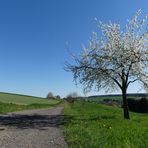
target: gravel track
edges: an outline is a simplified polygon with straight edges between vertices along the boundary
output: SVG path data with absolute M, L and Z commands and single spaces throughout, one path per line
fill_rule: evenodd
M 51 108 L 48 109 L 30 110 L 12 113 L 10 113 L 6 115 L 0 115 L 0 148 L 67 148 L 67 144 L 64 140 L 62 132 L 60 128 L 63 124 L 63 119 L 64 117 L 62 113 L 63 109 L 63 106 L 59 106 Z

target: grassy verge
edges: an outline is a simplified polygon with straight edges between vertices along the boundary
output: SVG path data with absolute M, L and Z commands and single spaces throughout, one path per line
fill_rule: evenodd
M 146 114 L 130 113 L 132 119 L 128 120 L 124 120 L 122 116 L 122 110 L 116 107 L 109 106 L 90 103 L 79 102 L 72 105 L 68 104 L 65 104 L 65 121 L 64 132 L 66 140 L 70 148 L 81 148 L 79 147 L 85 148 L 89 147 L 96 148 L 147 148 L 148 146 L 148 114 Z
M 36 109 L 47 108 L 55 106 L 61 104 L 59 103 L 63 103 L 61 101 L 57 101 L 57 103 L 55 104 L 36 104 L 22 105 L 10 103 L 4 103 L 0 102 L 0 114 L 4 114 L 9 112 L 20 111 L 30 109 Z

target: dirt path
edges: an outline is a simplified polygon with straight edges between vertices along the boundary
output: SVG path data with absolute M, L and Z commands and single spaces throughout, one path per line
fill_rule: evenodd
M 0 148 L 66 148 L 67 146 L 64 140 L 60 127 L 62 125 L 63 121 L 63 117 L 62 113 L 63 107 L 61 106 L 60 106 L 48 109 L 32 110 L 17 112 L 11 114 L 5 115 L 1 115 L 0 118 Z

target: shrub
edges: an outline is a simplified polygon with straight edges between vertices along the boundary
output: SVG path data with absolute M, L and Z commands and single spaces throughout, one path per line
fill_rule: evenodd
M 148 100 L 146 98 L 142 98 L 139 100 L 130 99 L 126 100 L 128 101 L 128 104 L 129 110 L 136 112 L 143 113 L 148 113 Z
M 121 101 L 116 99 L 102 99 L 104 100 L 100 103 L 107 104 L 105 105 L 117 106 L 121 107 Z

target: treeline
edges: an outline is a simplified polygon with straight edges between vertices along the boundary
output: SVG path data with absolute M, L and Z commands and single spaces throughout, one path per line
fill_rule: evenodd
M 87 97 L 89 98 L 94 98 L 92 99 L 96 98 L 101 97 L 101 98 L 106 97 L 104 98 L 111 97 L 109 98 L 114 97 L 122 97 L 122 95 L 120 94 L 111 94 L 109 95 L 97 95 Z M 144 97 L 148 97 L 148 93 L 130 93 L 132 94 L 127 94 L 127 97 L 138 97 L 136 98 L 142 97 L 140 98 Z

